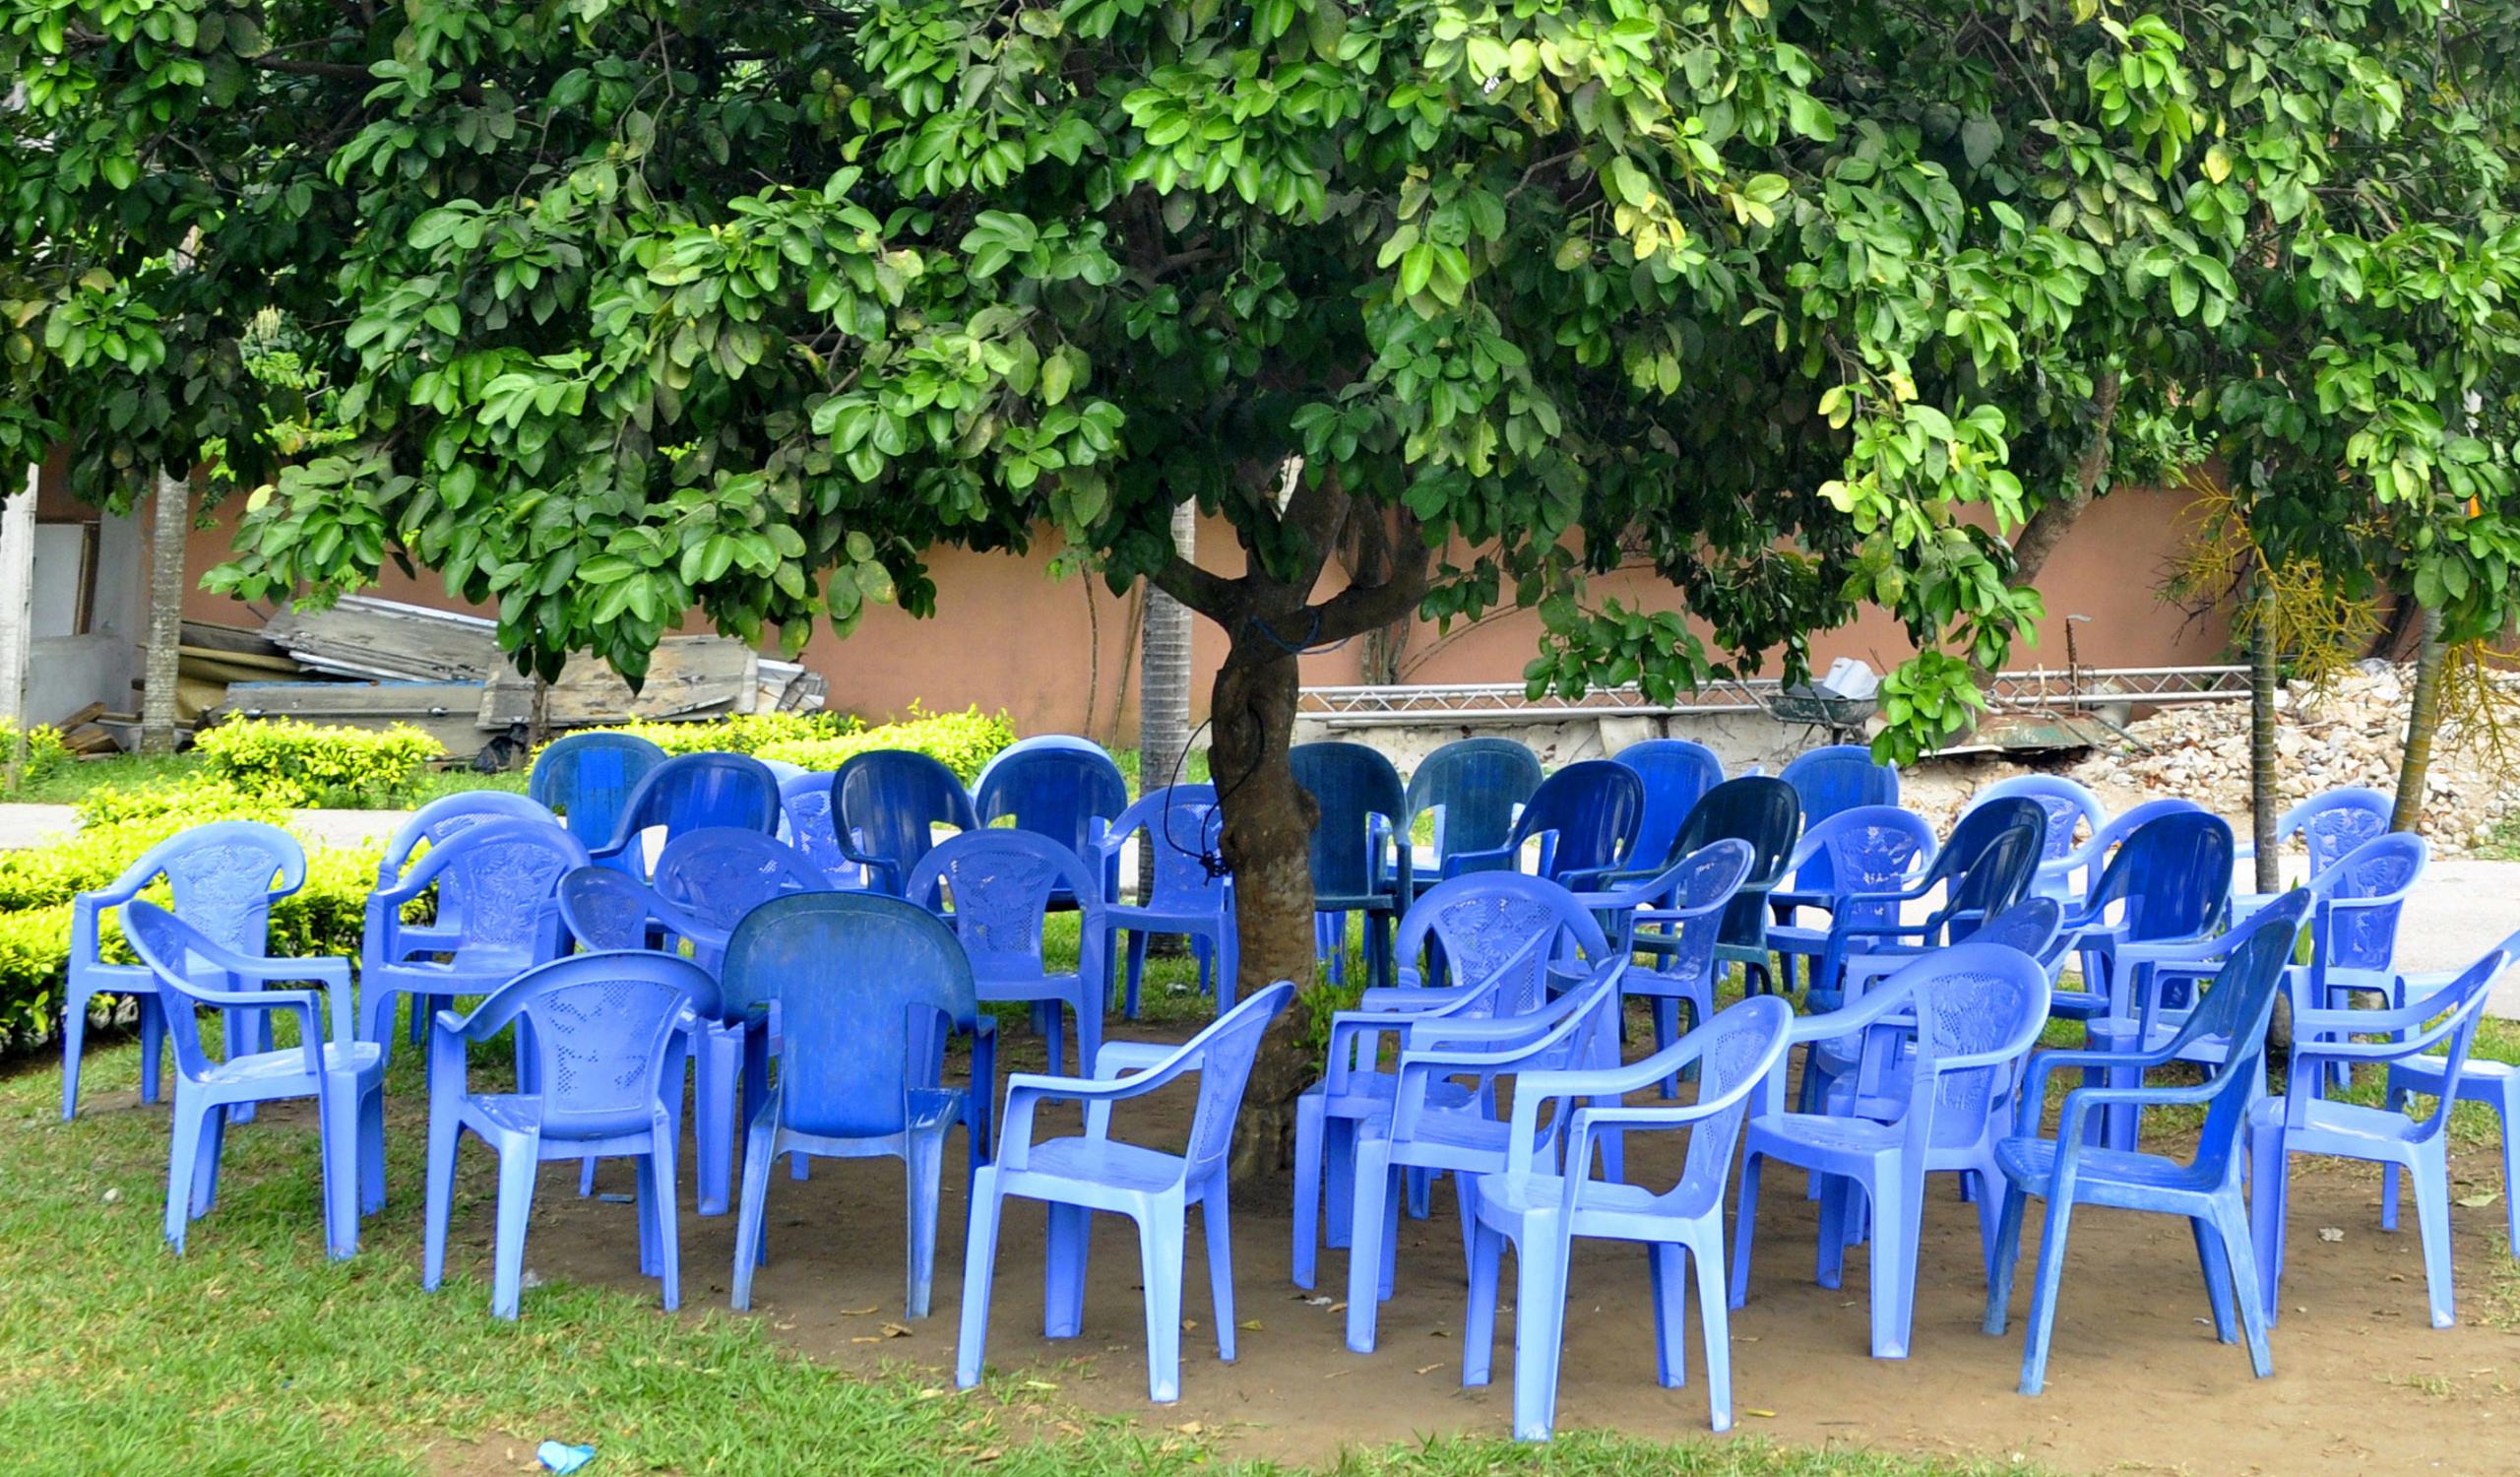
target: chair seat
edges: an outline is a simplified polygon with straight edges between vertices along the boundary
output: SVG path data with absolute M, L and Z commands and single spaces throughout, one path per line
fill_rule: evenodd
M 2184 1191 L 2203 1195 L 2214 1187 L 2196 1167 L 2147 1152 L 2085 1146 L 2079 1151 L 2077 1181 L 2080 1191 L 2118 1187 L 2141 1190 Z M 2007 1178 L 2033 1193 L 2049 1194 L 2057 1146 L 2053 1139 L 2014 1136 L 1999 1141 L 1995 1148 L 1996 1163 Z
M 1510 1124 L 1470 1110 L 1447 1111 L 1428 1111 L 1420 1116 L 1411 1136 L 1414 1145 L 1500 1154 L 1510 1145 Z M 1389 1122 L 1385 1120 L 1369 1124 L 1364 1130 L 1369 1138 L 1388 1137 Z
M 450 960 L 398 960 L 369 965 L 362 972 L 364 978 L 375 979 L 401 977 L 444 977 L 450 985 L 484 980 L 501 985 L 540 962 L 531 947 L 503 945 L 474 945 L 455 950 Z
M 303 1051 L 294 1048 L 252 1054 L 212 1065 L 202 1079 L 209 1085 L 221 1088 L 252 1087 L 301 1079 L 306 1075 Z M 380 1077 L 383 1069 L 382 1048 L 372 1042 L 355 1042 L 346 1050 L 328 1042 L 321 1051 L 326 1071 L 351 1071 L 363 1084 Z
M 1005 1188 L 1012 1193 L 1038 1194 L 1039 1189 L 1029 1182 L 1047 1180 L 1087 1181 L 1099 1188 L 1151 1193 L 1168 1189 L 1182 1181 L 1186 1162 L 1179 1156 L 1120 1141 L 1071 1136 L 1040 1141 L 1032 1147 L 1022 1170 L 1008 1172 Z
M 2426 1124 L 2403 1112 L 2324 1099 L 2314 1099 L 2304 1105 L 2304 1123 L 2290 1131 L 2303 1135 L 2293 1142 L 2295 1147 L 2327 1154 L 2401 1159 L 2424 1133 Z M 2265 1099 L 2252 1107 L 2252 1127 L 2271 1128 L 2286 1124 L 2288 1106 L 2283 1099 Z
M 2463 1066 L 2460 1082 L 2460 1097 L 2466 1100 L 2520 1087 L 2520 1064 L 2470 1057 Z M 2427 1056 L 2398 1060 L 2388 1066 L 2390 1084 L 2411 1091 L 2436 1094 L 2447 1072 L 2447 1060 L 2440 1057 Z
M 1869 1155 L 1898 1148 L 1905 1140 L 1905 1130 L 1901 1126 L 1860 1118 L 1803 1114 L 1767 1115 L 1752 1121 L 1749 1130 L 1749 1147 L 1760 1153 L 1790 1158 L 1792 1148 L 1805 1148 L 1827 1154 Z
M 1518 1226 L 1533 1210 L 1555 1210 L 1563 1204 L 1564 1177 L 1535 1174 L 1517 1179 L 1500 1173 L 1480 1176 L 1477 1214 L 1480 1223 L 1506 1230 Z M 1606 1181 L 1587 1181 L 1581 1192 L 1577 1213 L 1598 1212 L 1631 1216 L 1654 1212 L 1659 1198 L 1643 1186 Z
M 1326 912 L 1386 911 L 1398 908 L 1395 892 L 1389 891 L 1378 891 L 1369 893 L 1348 894 L 1320 894 L 1315 897 L 1315 909 L 1317 913 Z
M 1105 928 L 1143 931 L 1153 932 L 1177 932 L 1216 927 L 1224 923 L 1228 916 L 1222 906 L 1205 910 L 1176 909 L 1154 906 L 1109 904 L 1102 907 Z

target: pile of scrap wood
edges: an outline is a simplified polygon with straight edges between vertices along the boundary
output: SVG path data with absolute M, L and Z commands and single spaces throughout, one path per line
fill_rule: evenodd
M 116 730 L 126 725 L 136 733 L 138 715 L 109 713 L 103 703 L 91 703 L 53 726 L 60 733 L 64 746 L 73 754 L 83 758 L 112 754 L 121 751 Z
M 231 680 L 223 691 L 222 713 L 241 717 L 287 716 L 313 722 L 378 727 L 401 721 L 428 731 L 459 757 L 521 735 L 533 723 L 536 683 L 519 674 L 497 644 L 492 620 L 379 599 L 347 596 L 327 610 L 282 610 L 258 634 L 284 665 L 284 680 L 257 674 Z M 545 726 L 567 728 L 639 720 L 694 720 L 769 711 L 810 711 L 823 706 L 824 679 L 794 664 L 764 659 L 739 642 L 719 636 L 677 636 L 660 642 L 641 692 L 635 693 L 598 658 L 573 659 L 541 695 Z

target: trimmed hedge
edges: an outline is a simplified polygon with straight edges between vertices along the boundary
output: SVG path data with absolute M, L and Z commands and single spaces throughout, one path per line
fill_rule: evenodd
M 974 707 L 962 713 L 926 715 L 914 706 L 909 719 L 827 738 L 780 740 L 758 749 L 757 758 L 794 763 L 808 770 L 830 772 L 854 754 L 881 749 L 906 749 L 928 754 L 946 764 L 968 786 L 989 759 L 1016 740 L 1015 730 L 1004 712 L 989 717 Z
M 381 730 L 314 725 L 283 718 L 233 721 L 203 732 L 193 745 L 207 759 L 210 776 L 248 796 L 271 799 L 288 806 L 338 805 L 356 808 L 386 808 L 410 800 L 426 765 L 446 753 L 441 743 L 427 733 L 400 724 Z
M 650 740 L 669 755 L 704 752 L 729 752 L 758 755 L 766 745 L 828 740 L 860 732 L 865 726 L 854 717 L 833 712 L 795 713 L 776 712 L 711 720 L 676 722 L 640 722 L 572 732 L 623 733 Z

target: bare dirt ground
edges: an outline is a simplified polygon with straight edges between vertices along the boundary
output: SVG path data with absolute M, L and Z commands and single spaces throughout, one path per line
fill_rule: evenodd
M 1843 1290 L 1821 1290 L 1810 1277 L 1817 1217 L 1790 1172 L 1770 1177 L 1748 1305 L 1733 1316 L 1734 1395 L 1740 1433 L 1788 1442 L 2025 1462 L 2059 1473 L 2520 1473 L 2520 1285 L 2501 1243 L 2502 1205 L 2454 1210 L 2460 1325 L 2429 1327 L 2411 1206 L 2395 1235 L 2378 1230 L 2379 1176 L 2301 1160 L 2295 1170 L 2291 1251 L 2270 1381 L 2252 1380 L 2243 1350 L 2216 1343 L 2187 1228 L 2164 1217 L 2078 1211 L 2046 1395 L 2015 1393 L 2038 1225 L 2035 1206 L 2008 1336 L 1984 1336 L 1974 1211 L 1940 1181 L 1928 1203 L 1912 1358 L 1894 1362 L 1868 1358 L 1864 1249 L 1851 1252 Z M 1148 1405 L 1136 1242 L 1126 1222 L 1098 1217 L 1082 1337 L 1052 1343 L 1040 1337 L 1042 1212 L 1019 1201 L 1007 1214 L 990 1326 L 989 1369 L 1040 1381 L 1086 1410 L 1133 1416 L 1160 1435 L 1194 1423 L 1236 1455 L 1324 1463 L 1344 1447 L 1509 1430 L 1512 1268 L 1498 1321 L 1494 1385 L 1464 1391 L 1458 1378 L 1466 1291 L 1456 1216 L 1440 1188 L 1430 1220 L 1404 1221 L 1397 1282 L 1373 1356 L 1345 1349 L 1344 1308 L 1312 1304 L 1289 1282 L 1290 1223 L 1282 1186 L 1238 1188 L 1234 1212 L 1239 1361 L 1218 1363 L 1194 1227 L 1179 1404 Z M 776 1174 L 770 1200 L 770 1261 L 755 1280 L 755 1315 L 801 1356 L 850 1370 L 908 1369 L 949 1391 L 960 1314 L 965 1188 L 959 1140 L 951 1150 L 932 1316 L 904 1320 L 904 1198 L 899 1166 L 888 1161 L 819 1162 L 806 1183 Z M 1579 1243 L 1571 1283 L 1558 1425 L 1676 1439 L 1707 1431 L 1702 1354 L 1691 1332 L 1689 1387 L 1667 1391 L 1655 1383 L 1644 1256 L 1633 1248 Z M 527 1252 L 535 1274 L 655 1293 L 638 1275 L 631 1206 L 576 1194 L 574 1165 L 544 1173 Z M 690 1215 L 687 1173 L 682 1246 L 686 1317 L 724 1309 L 735 1218 Z M 486 1279 L 492 1213 L 487 1156 L 468 1143 L 450 1263 Z M 1173 1148 L 1186 1136 L 1186 1098 L 1167 1097 L 1118 1121 L 1123 1135 Z M 2456 1194 L 2501 1189 L 2496 1160 L 2487 1151 L 2455 1160 Z M 1677 1144 L 1631 1146 L 1631 1177 L 1668 1184 Z M 1316 1293 L 1344 1306 L 1346 1253 L 1329 1252 Z M 629 1169 L 608 1166 L 598 1188 L 626 1193 Z M 1020 1033 L 1007 1043 L 1019 1060 L 1039 1048 Z M 484 1316 L 458 1292 L 448 1316 Z M 492 1437 L 472 1453 L 499 1462 Z

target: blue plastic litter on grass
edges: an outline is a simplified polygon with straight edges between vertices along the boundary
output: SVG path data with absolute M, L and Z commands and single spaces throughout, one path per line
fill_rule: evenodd
M 575 1472 L 593 1460 L 597 1449 L 591 1445 L 569 1445 L 554 1441 L 543 1441 L 536 1449 L 536 1455 L 541 1465 L 553 1473 L 564 1474 Z

